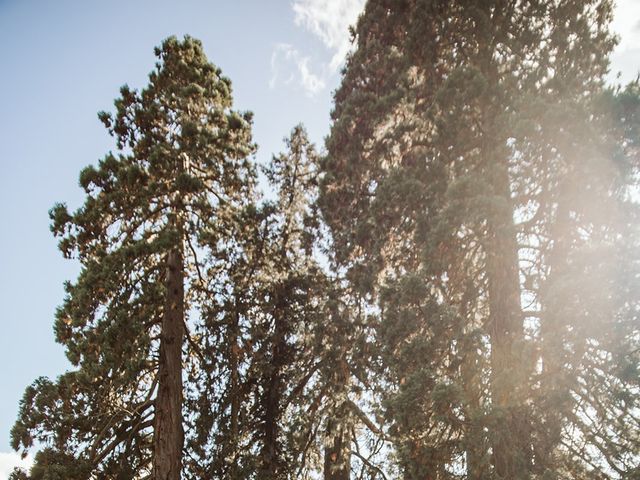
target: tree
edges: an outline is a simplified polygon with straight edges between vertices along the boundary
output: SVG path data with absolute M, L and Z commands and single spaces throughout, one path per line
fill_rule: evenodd
M 637 186 L 640 99 L 637 82 L 624 89 L 606 89 L 592 99 L 583 117 L 589 121 L 574 122 L 570 130 L 566 127 L 556 128 L 556 134 L 562 138 L 563 174 L 545 175 L 540 193 L 544 206 L 526 224 L 527 235 L 542 239 L 539 254 L 532 254 L 527 276 L 538 285 L 539 305 L 534 314 L 539 316 L 541 369 L 534 398 L 538 416 L 543 419 L 543 428 L 538 429 L 534 453 L 548 470 L 562 472 L 567 479 L 583 476 L 632 478 L 638 467 L 638 457 L 630 453 L 638 450 L 638 418 L 636 401 L 638 356 L 637 332 L 638 246 L 636 233 L 638 208 L 634 192 Z
M 217 263 L 210 258 L 205 262 L 211 270 L 204 275 L 214 281 L 208 286 L 209 300 L 203 303 L 203 323 L 196 333 L 204 355 L 200 370 L 194 374 L 197 383 L 196 394 L 187 401 L 193 403 L 194 419 L 192 423 L 194 453 L 189 460 L 200 478 L 265 479 L 310 478 L 322 470 L 324 435 L 330 439 L 339 435 L 327 431 L 327 426 L 342 424 L 335 416 L 337 410 L 344 411 L 346 379 L 336 382 L 336 371 L 344 373 L 346 343 L 342 341 L 349 324 L 344 311 L 348 312 L 326 268 L 318 258 L 321 246 L 320 223 L 316 206 L 318 156 L 303 127 L 298 125 L 286 140 L 286 151 L 276 156 L 263 170 L 271 188 L 271 199 L 247 204 L 234 221 L 232 230 L 222 239 L 215 237 L 215 256 L 225 260 Z M 348 477 L 350 468 L 341 461 L 348 449 L 339 447 L 327 471 L 334 472 L 336 463 Z M 339 438 L 348 445 L 348 432 L 341 426 Z
M 265 281 L 262 291 L 263 322 L 258 327 L 261 331 L 251 374 L 255 378 L 256 400 L 254 411 L 257 421 L 261 460 L 258 478 L 271 479 L 297 478 L 306 465 L 301 452 L 309 438 L 299 434 L 300 430 L 309 432 L 307 415 L 312 403 L 301 394 L 312 380 L 322 361 L 318 341 L 318 331 L 323 319 L 324 296 L 329 292 L 328 278 L 315 257 L 319 241 L 318 216 L 314 206 L 317 189 L 317 174 L 318 156 L 303 127 L 298 124 L 286 140 L 287 151 L 274 157 L 264 172 L 277 197 L 273 203 L 265 206 L 271 213 L 269 220 L 272 239 L 266 257 Z
M 207 478 L 297 478 L 306 465 L 303 452 L 313 430 L 306 427 L 316 419 L 308 416 L 311 400 L 315 393 L 308 390 L 319 370 L 319 343 L 317 331 L 320 324 L 328 279 L 316 259 L 318 218 L 312 206 L 315 191 L 317 155 L 303 128 L 298 125 L 286 141 L 287 152 L 276 156 L 263 170 L 276 198 L 258 203 L 249 202 L 222 243 L 215 237 L 217 251 L 224 249 L 224 265 L 207 262 L 213 269 L 220 268 L 224 275 L 207 274 L 217 282 L 209 291 L 213 293 L 204 309 L 205 323 L 199 333 L 207 356 L 201 378 L 200 396 L 194 399 L 201 413 L 195 425 L 201 435 L 214 434 L 211 451 L 203 451 L 199 463 L 206 466 L 200 475 Z
M 624 256 L 612 255 L 629 237 L 636 213 L 627 195 L 638 166 L 629 134 L 635 93 L 605 101 L 604 77 L 614 40 L 609 30 L 612 2 L 584 0 L 564 1 L 369 1 L 354 33 L 358 48 L 349 59 L 337 96 L 319 200 L 334 237 L 337 257 L 355 287 L 371 293 L 381 318 L 376 332 L 383 371 L 379 389 L 391 440 L 404 478 L 510 478 L 579 478 L 614 471 L 621 476 L 637 471 L 638 458 L 626 453 L 637 447 L 636 435 L 621 426 L 621 417 L 637 423 L 636 384 L 618 374 L 623 365 L 637 364 L 637 301 L 627 294 L 636 289 L 637 250 L 626 244 Z M 587 278 L 595 280 L 588 289 L 561 291 L 557 282 Z M 615 217 L 597 216 L 605 204 Z M 602 253 L 600 265 L 585 251 Z M 624 100 L 627 113 L 612 112 Z M 602 293 L 604 284 L 621 294 Z M 615 325 L 615 341 L 605 331 Z M 575 428 L 583 432 L 575 445 Z M 583 389 L 594 381 L 588 396 Z
M 97 478 L 151 478 L 162 480 L 181 479 L 185 421 L 192 413 L 183 407 L 183 370 L 198 357 L 190 332 L 201 320 L 197 314 L 204 290 L 199 256 L 211 251 L 201 235 L 221 236 L 245 199 L 251 195 L 255 174 L 249 155 L 255 150 L 251 140 L 251 114 L 232 111 L 231 82 L 206 58 L 200 42 L 187 36 L 181 41 L 171 36 L 155 50 L 158 61 L 141 93 L 123 86 L 113 115 L 103 112 L 98 115 L 116 141 L 118 151 L 82 171 L 79 181 L 87 196 L 84 205 L 72 214 L 60 203 L 51 210 L 52 229 L 66 258 L 77 258 L 83 267 L 76 283 L 66 285 L 67 297 L 56 313 L 55 332 L 74 368 L 53 381 L 41 378 L 26 390 L 12 435 L 13 448 L 25 451 L 38 440 L 48 447 L 36 456 L 31 478 L 85 478 L 89 473 Z

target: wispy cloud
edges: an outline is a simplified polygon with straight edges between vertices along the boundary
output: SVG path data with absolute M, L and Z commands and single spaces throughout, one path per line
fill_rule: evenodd
M 313 96 L 325 87 L 325 81 L 318 75 L 312 72 L 309 64 L 310 60 L 309 57 L 302 56 L 300 52 L 290 44 L 282 43 L 278 43 L 274 48 L 271 59 L 271 78 L 269 84 L 270 88 L 275 88 L 278 84 L 291 85 L 295 82 L 300 85 L 308 96 Z
M 614 12 L 614 18 L 612 23 L 612 27 L 620 36 L 620 40 L 619 49 L 623 50 L 630 49 L 640 48 L 640 2 L 637 0 L 617 0 Z
M 613 30 L 620 36 L 620 43 L 614 51 L 612 56 L 611 73 L 612 78 L 620 72 L 621 76 L 620 80 L 624 83 L 635 78 L 638 74 L 640 70 L 640 65 L 638 61 L 640 57 L 640 2 L 637 0 L 617 0 L 612 25 Z
M 350 48 L 350 39 L 349 26 L 355 23 L 364 6 L 365 0 L 293 0 L 291 6 L 294 13 L 294 23 L 320 39 L 330 57 L 327 61 L 312 61 L 312 57 L 303 53 L 299 48 L 287 43 L 280 43 L 275 45 L 272 54 L 270 87 L 274 89 L 277 85 L 300 86 L 308 96 L 313 97 L 325 88 L 330 77 L 336 74 L 343 63 Z
M 349 26 L 354 24 L 364 7 L 365 0 L 294 0 L 292 5 L 295 15 L 295 24 L 305 28 L 318 37 L 333 54 L 329 66 L 333 72 L 338 70 L 345 58 L 350 48 L 350 41 Z
M 13 471 L 15 467 L 21 467 L 27 469 L 32 465 L 32 460 L 29 456 L 25 459 L 21 459 L 19 454 L 12 452 L 0 452 L 0 480 L 7 480 L 9 476 Z

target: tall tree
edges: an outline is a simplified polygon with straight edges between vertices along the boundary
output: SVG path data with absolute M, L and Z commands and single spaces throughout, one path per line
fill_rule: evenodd
M 534 453 L 542 470 L 552 471 L 562 478 L 574 478 L 587 475 L 633 477 L 632 472 L 637 472 L 638 457 L 630 452 L 638 451 L 637 379 L 638 353 L 637 295 L 638 287 L 637 199 L 634 193 L 637 189 L 640 98 L 636 82 L 625 89 L 607 89 L 591 100 L 581 116 L 584 121 L 575 121 L 569 126 L 558 117 L 548 123 L 554 133 L 547 135 L 562 139 L 553 155 L 555 171 L 539 176 L 538 205 L 534 216 L 530 212 L 523 224 L 523 238 L 538 239 L 538 248 L 527 252 L 528 263 L 524 271 L 532 307 L 528 314 L 539 320 L 540 368 L 536 377 L 534 404 L 542 421 L 535 433 Z
M 200 476 L 205 478 L 266 479 L 312 478 L 323 470 L 323 456 L 330 460 L 325 478 L 334 478 L 338 470 L 348 477 L 350 469 L 344 458 L 348 451 L 349 433 L 341 417 L 346 409 L 345 390 L 349 373 L 345 368 L 349 319 L 344 302 L 321 260 L 320 224 L 316 206 L 318 156 L 303 127 L 297 126 L 286 140 L 286 151 L 276 156 L 263 170 L 271 188 L 270 199 L 246 207 L 234 223 L 234 229 L 222 242 L 215 236 L 218 252 L 224 251 L 225 265 L 207 261 L 213 270 L 220 268 L 224 275 L 206 274 L 217 283 L 209 288 L 211 295 L 204 311 L 206 321 L 197 332 L 207 357 L 198 376 L 201 385 L 193 401 L 198 413 L 193 426 L 197 436 L 210 436 L 210 448 L 199 451 L 195 462 L 201 466 Z M 344 445 L 324 451 L 325 438 Z M 331 425 L 340 426 L 340 433 L 332 432 Z
M 302 465 L 299 451 L 302 445 L 295 441 L 293 425 L 304 420 L 299 417 L 303 404 L 300 394 L 311 380 L 319 363 L 318 352 L 314 345 L 319 324 L 322 320 L 322 308 L 328 287 L 327 278 L 317 260 L 318 236 L 318 216 L 313 206 L 317 193 L 317 176 L 318 156 L 303 127 L 300 125 L 294 128 L 286 142 L 287 151 L 272 158 L 271 163 L 264 171 L 277 196 L 272 206 L 271 227 L 273 238 L 267 256 L 269 275 L 263 293 L 266 323 L 261 325 L 264 335 L 253 374 L 258 380 L 256 411 L 260 427 L 259 440 L 261 455 L 260 478 L 273 479 L 295 478 Z
M 303 443 L 309 435 L 302 409 L 309 406 L 306 395 L 314 396 L 308 390 L 319 369 L 319 350 L 317 330 L 321 322 L 324 297 L 328 287 L 326 276 L 317 260 L 318 228 L 317 214 L 312 206 L 316 189 L 317 155 L 302 126 L 297 126 L 286 141 L 287 151 L 273 158 L 263 170 L 276 199 L 248 204 L 235 223 L 235 228 L 224 241 L 226 265 L 221 266 L 226 275 L 208 275 L 218 278 L 218 285 L 210 290 L 214 293 L 205 311 L 207 321 L 201 333 L 208 356 L 199 408 L 203 411 L 196 427 L 204 433 L 215 432 L 215 454 L 208 455 L 209 466 L 203 476 L 231 478 L 296 478 L 306 462 L 302 458 Z
M 606 118 L 615 118 L 599 109 L 609 54 L 615 42 L 608 29 L 613 5 L 607 0 L 488 1 L 370 0 L 355 30 L 357 49 L 349 59 L 336 101 L 320 200 L 335 241 L 337 258 L 350 272 L 351 282 L 377 298 L 380 321 L 377 336 L 385 374 L 380 390 L 391 437 L 404 478 L 529 478 L 535 475 L 559 475 L 579 479 L 587 470 L 603 476 L 608 468 L 622 475 L 632 472 L 638 458 L 624 454 L 635 435 L 624 435 L 619 418 L 632 418 L 634 383 L 613 374 L 622 356 L 633 353 L 638 331 L 629 308 L 638 302 L 622 296 L 590 295 L 572 290 L 572 297 L 558 297 L 552 277 L 582 278 L 594 265 L 582 258 L 582 271 L 565 262 L 583 248 L 618 244 L 633 221 L 633 209 L 622 197 L 634 179 L 633 151 L 617 152 L 609 146 L 613 137 L 628 145 L 619 128 L 602 127 Z M 580 391 L 554 373 L 572 364 L 583 388 L 589 365 L 598 358 L 611 360 L 599 385 L 615 385 L 625 402 L 608 397 L 614 405 L 593 422 L 594 395 L 586 408 Z M 622 280 L 611 275 L 624 270 L 627 281 L 636 284 L 622 257 L 609 256 L 598 271 L 601 286 Z M 617 224 L 587 211 L 598 204 L 615 206 Z M 548 394 L 563 400 L 556 419 L 546 416 Z M 606 338 L 604 325 L 616 325 L 618 344 Z M 583 427 L 580 448 L 568 425 Z M 638 260 L 633 248 L 625 247 L 628 267 Z M 598 329 L 583 329 L 583 324 L 597 318 Z M 538 440 L 544 437 L 548 453 L 541 452 Z M 600 299 L 587 310 L 576 306 Z M 565 314 L 573 297 L 571 319 Z M 561 469 L 550 457 L 565 461 Z M 561 225 L 569 220 L 571 231 Z
M 157 480 L 181 479 L 184 440 L 183 419 L 191 414 L 183 406 L 183 370 L 194 354 L 193 341 L 187 344 L 192 326 L 198 323 L 198 293 L 202 286 L 198 253 L 211 250 L 201 240 L 201 231 L 224 236 L 226 224 L 252 190 L 255 173 L 248 156 L 253 152 L 250 114 L 232 111 L 231 84 L 206 57 L 199 41 L 186 36 L 183 41 L 170 36 L 155 51 L 158 61 L 146 88 L 139 92 L 123 86 L 114 114 L 102 113 L 98 115 L 116 141 L 118 151 L 82 171 L 79 182 L 87 194 L 84 205 L 72 214 L 60 203 L 51 210 L 52 228 L 66 257 L 78 259 L 83 268 L 76 282 L 66 284 L 67 298 L 55 317 L 56 340 L 64 345 L 74 368 L 54 382 L 40 378 L 26 391 L 12 435 L 14 449 L 28 449 L 37 440 L 48 447 L 37 455 L 32 478 L 48 478 L 54 472 L 62 478 L 153 478 Z

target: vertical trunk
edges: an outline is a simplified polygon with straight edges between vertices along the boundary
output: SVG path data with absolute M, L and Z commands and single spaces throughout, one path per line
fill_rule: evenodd
M 278 434 L 279 404 L 278 385 L 279 381 L 276 374 L 271 376 L 265 396 L 265 413 L 264 440 L 261 451 L 262 463 L 262 478 L 269 479 L 274 479 L 278 478 L 280 462 L 278 457 L 279 455 Z
M 154 436 L 153 443 L 153 480 L 179 480 L 181 475 L 183 439 L 182 410 L 183 389 L 182 382 L 182 348 L 184 333 L 184 280 L 182 250 L 176 249 L 169 253 L 167 259 L 166 302 L 162 325 L 160 349 L 160 360 L 158 374 L 158 391 L 155 403 Z
M 497 32 L 503 27 L 506 15 L 504 2 L 484 2 L 484 13 L 488 22 L 493 28 L 481 30 L 479 36 L 479 65 L 489 87 L 481 101 L 482 149 L 484 172 L 495 198 L 494 204 L 487 213 L 487 235 L 485 241 L 486 266 L 489 312 L 489 332 L 491 348 L 491 396 L 493 415 L 489 436 L 491 440 L 492 460 L 496 479 L 509 480 L 525 478 L 524 472 L 528 471 L 530 436 L 522 395 L 525 377 L 522 360 L 523 322 L 520 299 L 519 254 L 513 215 L 514 211 L 509 174 L 509 152 L 506 146 L 507 139 L 504 130 L 509 125 L 503 124 L 505 107 L 509 101 L 500 87 L 502 78 L 494 59 Z
M 491 343 L 491 390 L 494 413 L 492 439 L 493 461 L 496 477 L 500 479 L 509 479 L 522 478 L 518 475 L 527 468 L 527 443 L 529 434 L 524 424 L 526 420 L 521 409 L 523 401 L 519 393 L 523 386 L 524 373 L 521 359 L 523 334 L 517 245 L 513 220 L 512 208 L 496 207 L 490 216 L 488 224 L 489 234 L 486 243 L 488 290 L 490 315 L 489 331 Z M 511 206 L 507 163 L 506 158 L 493 170 L 492 181 L 495 194 L 504 201 L 504 206 Z
M 348 433 L 342 424 L 341 419 L 330 419 L 327 424 L 327 431 L 328 443 L 325 447 L 324 462 L 324 480 L 349 480 L 350 476 L 350 454 L 348 450 L 349 444 Z
M 264 397 L 265 418 L 264 431 L 264 440 L 261 451 L 263 478 L 268 479 L 276 479 L 282 476 L 281 468 L 282 464 L 280 457 L 279 432 L 280 408 L 282 401 L 282 369 L 284 365 L 283 358 L 286 352 L 286 339 L 282 318 L 276 318 L 274 336 L 271 355 L 271 371 L 267 381 Z
M 229 360 L 230 378 L 230 390 L 231 402 L 230 421 L 229 425 L 230 429 L 230 446 L 231 450 L 227 456 L 231 462 L 229 466 L 229 478 L 234 479 L 239 479 L 238 458 L 238 450 L 240 430 L 239 420 L 241 403 L 240 400 L 240 374 L 239 370 L 240 360 L 240 347 L 238 343 L 240 335 L 240 305 L 237 299 L 235 305 L 235 313 L 230 330 L 230 356 Z
M 337 407 L 334 417 L 327 420 L 326 441 L 324 459 L 324 480 L 349 480 L 350 476 L 350 453 L 349 451 L 350 443 L 347 418 L 349 411 L 345 400 L 342 404 Z M 347 362 L 343 359 L 337 367 L 336 380 L 337 385 L 344 390 L 345 395 L 339 397 L 346 397 L 346 393 L 348 384 L 349 372 Z

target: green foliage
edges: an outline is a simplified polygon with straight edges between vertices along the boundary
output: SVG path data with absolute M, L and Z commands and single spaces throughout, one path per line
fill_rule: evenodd
M 248 156 L 254 151 L 250 129 L 251 114 L 231 111 L 231 84 L 207 59 L 198 41 L 188 37 L 181 41 L 171 37 L 155 50 L 159 60 L 149 78 L 149 85 L 139 92 L 123 86 L 113 114 L 102 112 L 98 115 L 116 141 L 118 152 L 107 154 L 97 165 L 85 168 L 80 175 L 80 184 L 86 193 L 85 204 L 72 214 L 60 203 L 51 210 L 52 230 L 59 239 L 63 255 L 78 259 L 83 267 L 77 281 L 65 285 L 66 299 L 56 313 L 55 334 L 75 368 L 53 381 L 40 379 L 27 389 L 12 436 L 13 447 L 25 451 L 37 442 L 47 447 L 37 454 L 30 478 L 86 478 L 89 472 L 98 478 L 132 478 L 150 471 L 152 460 L 152 440 L 161 361 L 159 354 L 167 301 L 167 254 L 178 249 L 184 257 L 186 313 L 201 308 L 205 299 L 198 256 L 210 251 L 207 243 L 202 243 L 203 232 L 216 237 L 226 232 L 246 198 L 252 196 L 255 170 Z M 184 344 L 184 368 L 194 368 L 192 344 Z M 191 329 L 203 319 L 184 317 Z M 194 413 L 184 409 L 182 414 L 188 417 Z
M 637 397 L 637 385 L 622 374 L 629 352 L 637 352 L 638 328 L 636 319 L 638 274 L 636 215 L 638 97 L 637 85 L 618 91 L 602 87 L 614 39 L 608 29 L 612 14 L 612 2 L 581 0 L 565 2 L 406 1 L 370 0 L 355 30 L 357 48 L 349 59 L 336 100 L 323 170 L 319 204 L 333 234 L 336 257 L 352 286 L 370 297 L 378 317 L 375 337 L 380 370 L 376 395 L 383 406 L 389 444 L 401 478 L 539 478 L 553 474 L 558 478 L 623 477 L 637 468 L 637 409 L 616 399 Z
M 606 89 L 604 79 L 615 40 L 610 31 L 612 1 L 369 0 L 354 32 L 355 45 L 336 95 L 326 156 L 320 157 L 301 125 L 285 140 L 286 150 L 261 169 L 272 193 L 263 200 L 255 190 L 258 171 L 252 159 L 251 114 L 232 111 L 231 84 L 207 59 L 198 40 L 169 38 L 155 50 L 158 61 L 143 91 L 123 86 L 113 112 L 98 115 L 116 142 L 116 150 L 79 174 L 86 201 L 76 212 L 56 203 L 49 214 L 63 256 L 77 259 L 83 268 L 56 313 L 54 333 L 74 368 L 54 380 L 39 378 L 26 389 L 12 434 L 12 447 L 24 454 L 39 446 L 31 472 L 14 471 L 11 479 L 128 479 L 155 476 L 158 418 L 167 413 L 162 395 L 167 378 L 175 379 L 172 415 L 181 417 L 176 477 L 191 479 L 406 479 L 469 480 L 637 478 L 639 466 L 640 262 L 638 193 L 640 138 L 640 85 Z
M 192 374 L 198 388 L 187 402 L 193 402 L 193 439 L 187 442 L 193 451 L 193 470 L 205 478 L 264 479 L 309 478 L 319 471 L 324 442 L 320 435 L 342 401 L 339 393 L 345 389 L 344 381 L 335 382 L 336 362 L 343 362 L 346 345 L 341 342 L 344 326 L 337 326 L 332 312 L 337 291 L 317 257 L 320 246 L 319 219 L 314 203 L 316 195 L 318 157 L 303 128 L 298 125 L 286 141 L 287 151 L 275 157 L 263 170 L 273 190 L 274 200 L 246 205 L 231 231 L 222 239 L 216 236 L 217 254 L 225 260 L 223 264 L 207 261 L 214 284 L 209 291 L 215 292 L 203 313 L 206 323 L 196 333 L 202 343 L 202 369 Z

